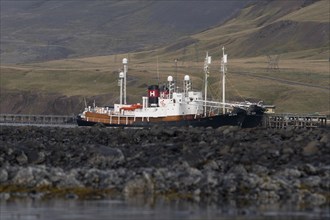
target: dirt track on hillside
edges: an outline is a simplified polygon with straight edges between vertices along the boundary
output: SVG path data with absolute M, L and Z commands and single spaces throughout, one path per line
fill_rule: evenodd
M 294 85 L 307 87 L 312 88 L 322 89 L 323 90 L 330 91 L 330 87 L 316 85 L 314 84 L 310 84 L 297 81 L 294 81 L 282 79 L 277 78 L 268 76 L 262 76 L 256 75 L 252 73 L 244 72 L 230 72 L 233 74 L 242 75 L 255 78 L 265 79 L 278 82 L 289 85 Z

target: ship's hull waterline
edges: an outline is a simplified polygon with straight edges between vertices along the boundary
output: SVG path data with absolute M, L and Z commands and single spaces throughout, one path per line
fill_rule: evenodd
M 78 116 L 77 118 L 77 122 L 79 126 L 93 126 L 97 124 L 101 124 L 108 127 L 151 127 L 156 125 L 160 126 L 177 127 L 187 126 L 200 127 L 208 127 L 217 128 L 223 126 L 238 126 L 243 128 L 256 127 L 261 125 L 262 121 L 263 115 L 230 115 L 232 114 L 210 116 L 206 117 L 196 118 L 196 119 L 191 116 L 180 116 L 161 118 L 143 118 L 123 117 L 119 117 L 115 116 L 110 118 L 109 115 L 107 119 L 103 114 L 102 117 L 99 117 L 95 114 L 91 117 L 84 119 Z

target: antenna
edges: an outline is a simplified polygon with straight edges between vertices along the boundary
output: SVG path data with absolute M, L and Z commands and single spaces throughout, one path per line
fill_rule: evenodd
M 160 79 L 159 74 L 159 64 L 158 60 L 159 62 L 158 56 L 157 54 L 157 82 L 159 86 L 159 83 Z
M 122 62 L 124 66 L 124 78 L 123 76 L 124 82 L 123 91 L 124 95 L 123 93 L 124 99 L 124 104 L 127 104 L 126 97 L 126 93 L 127 77 L 128 61 L 128 59 L 127 58 L 123 58 Z
M 175 88 L 174 88 L 176 92 L 176 87 L 177 87 L 176 83 L 178 82 L 177 69 L 178 58 L 177 58 L 173 61 L 175 61 Z
M 208 52 L 207 51 L 206 56 L 204 61 L 204 65 L 205 79 L 205 83 L 204 90 L 205 88 L 204 95 L 204 116 L 206 116 L 206 110 L 207 94 L 208 79 L 209 73 L 209 66 L 207 65 L 211 64 L 211 56 L 208 56 Z

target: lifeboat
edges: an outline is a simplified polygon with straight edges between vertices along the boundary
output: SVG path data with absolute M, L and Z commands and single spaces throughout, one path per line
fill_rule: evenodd
M 134 111 L 136 109 L 142 109 L 142 105 L 140 104 L 132 104 L 132 105 L 119 108 L 121 109 L 119 110 L 130 111 Z

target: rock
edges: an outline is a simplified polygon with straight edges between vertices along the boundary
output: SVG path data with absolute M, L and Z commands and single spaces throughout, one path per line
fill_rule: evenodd
M 284 170 L 277 173 L 278 176 L 283 176 L 289 178 L 287 179 L 292 179 L 301 177 L 302 174 L 301 173 L 298 169 L 289 168 L 285 168 Z
M 178 172 L 179 176 L 178 181 L 179 181 L 179 185 L 183 187 L 184 189 L 188 189 L 189 187 L 189 191 L 196 187 L 202 179 L 202 173 L 198 169 L 190 167 L 183 172 L 182 173 Z
M 75 173 L 74 171 L 72 172 L 71 170 L 71 172 L 67 174 L 62 176 L 57 183 L 56 186 L 60 188 L 77 188 L 84 187 L 84 186 L 81 182 L 76 179 Z
M 50 181 L 46 179 L 41 179 L 43 180 L 39 180 L 36 184 L 36 187 L 40 188 L 41 187 L 52 187 L 53 185 Z
M 284 147 L 282 150 L 282 154 L 286 155 L 290 155 L 294 154 L 294 149 L 290 147 Z
M 251 170 L 252 173 L 254 173 L 259 176 L 264 176 L 268 175 L 269 171 L 270 170 L 266 169 L 268 168 L 257 164 L 256 165 L 252 165 Z
M 8 173 L 6 169 L 2 168 L 0 168 L 0 183 L 5 183 L 8 179 Z
M 92 169 L 90 169 L 84 172 L 85 174 L 83 178 L 84 185 L 88 187 L 94 188 L 98 188 L 102 181 L 104 175 L 102 171 L 94 168 Z
M 19 165 L 26 165 L 28 162 L 28 158 L 24 152 L 22 152 L 24 151 L 20 152 L 18 156 L 16 156 L 16 161 L 17 161 Z
M 329 143 L 330 141 L 330 136 L 329 138 L 330 135 L 328 134 L 324 134 L 320 140 L 321 143 Z
M 9 196 L 35 199 L 42 198 L 37 189 L 49 189 L 88 188 L 94 191 L 103 198 L 103 191 L 113 190 L 129 197 L 140 194 L 150 196 L 169 193 L 173 195 L 190 195 L 194 201 L 221 203 L 224 198 L 238 204 L 245 200 L 258 204 L 282 201 L 291 201 L 303 204 L 311 200 L 315 206 L 329 205 L 328 194 L 330 184 L 329 147 L 329 129 L 294 130 L 256 129 L 240 129 L 236 127 L 227 126 L 216 129 L 191 127 L 187 128 L 174 128 L 154 127 L 150 129 L 125 129 L 85 128 L 59 128 L 17 127 L 13 128 L 4 126 L 0 132 L 0 184 L 13 186 L 25 193 L 8 192 Z M 77 194 L 65 191 L 64 197 L 76 200 Z
M 154 185 L 153 180 L 151 176 L 148 172 L 143 171 L 142 174 L 145 181 L 145 194 L 153 194 L 155 186 Z
M 218 170 L 219 168 L 219 167 L 216 161 L 212 160 L 207 161 L 203 166 L 203 169 L 210 170 Z
M 305 139 L 304 138 L 302 135 L 299 135 L 295 137 L 294 141 L 299 142 Z
M 302 168 L 300 169 L 308 175 L 315 175 L 317 172 L 317 170 L 313 165 L 309 164 L 304 164 Z
M 39 187 L 44 186 L 42 187 L 51 186 L 52 184 L 49 180 L 49 173 L 45 166 L 34 166 L 33 169 L 34 181 L 36 182 L 36 186 Z
M 41 164 L 45 162 L 46 156 L 44 152 L 38 152 L 36 158 L 33 160 L 31 160 L 31 163 L 37 164 Z
M 200 196 L 201 192 L 201 190 L 199 189 L 197 189 L 193 191 L 193 195 L 196 196 Z
M 243 176 L 240 187 L 244 187 L 242 188 L 252 190 L 256 189 L 260 185 L 262 181 L 260 177 L 254 174 L 249 174 L 245 176 Z
M 166 128 L 165 127 L 162 131 L 163 134 L 167 136 L 172 137 L 175 135 L 175 130 L 177 129 Z
M 244 166 L 242 165 L 237 165 L 233 167 L 228 170 L 228 173 L 233 173 L 235 175 L 241 175 L 246 176 L 247 174 L 247 172 Z
M 93 127 L 97 129 L 99 129 L 106 128 L 106 126 L 102 123 L 96 123 Z
M 200 146 L 198 147 L 206 147 L 207 145 L 208 144 L 204 141 L 200 141 L 198 145 Z
M 324 191 L 329 191 L 330 187 L 330 177 L 325 177 L 327 178 L 322 178 L 320 185 L 321 189 L 326 190 Z
M 221 146 L 219 150 L 219 154 L 221 155 L 225 155 L 229 153 L 230 151 L 230 146 L 226 145 L 225 146 Z
M 280 197 L 276 192 L 272 191 L 261 191 L 258 195 L 259 200 L 263 203 L 273 203 L 279 200 L 280 198 Z
M 50 182 L 52 182 L 54 184 L 58 183 L 60 180 L 64 178 L 65 174 L 63 170 L 64 169 L 58 168 L 53 168 L 49 170 L 49 178 Z
M 25 186 L 29 187 L 33 187 L 35 184 L 33 172 L 33 168 L 29 167 L 25 168 L 22 168 L 18 170 L 18 171 L 12 180 L 12 184 L 17 185 Z
M 282 130 L 281 131 L 281 137 L 284 139 L 291 139 L 289 138 L 293 137 L 294 131 L 293 133 L 293 129 L 290 127 L 285 130 L 284 129 Z
M 97 145 L 99 146 L 92 146 L 90 147 L 91 155 L 89 156 L 88 163 L 93 167 L 106 168 L 110 168 L 116 165 L 118 165 L 124 162 L 124 156 L 121 150 L 116 148 L 113 148 L 101 145 Z
M 275 181 L 270 179 L 266 179 L 266 181 L 263 181 L 260 186 L 261 189 L 268 191 L 273 191 L 275 192 L 279 190 L 280 188 L 279 184 Z
M 137 177 L 131 180 L 130 180 L 124 185 L 123 192 L 126 195 L 124 196 L 128 196 L 128 197 L 137 195 L 142 194 L 149 192 L 148 188 L 145 181 L 142 177 Z
M 218 180 L 215 172 L 211 172 L 209 171 L 204 175 L 204 179 L 202 180 L 202 184 L 203 183 L 207 186 L 211 187 L 211 188 L 216 186 L 218 184 Z
M 236 177 L 232 174 L 227 174 L 223 177 L 222 182 L 222 189 L 224 194 L 230 194 L 236 192 L 237 188 L 237 184 Z
M 222 129 L 222 134 L 226 136 L 232 134 L 237 131 L 240 130 L 240 127 L 236 126 L 224 126 L 223 130 L 222 128 L 221 130 L 221 126 L 218 131 L 221 131 Z
M 312 188 L 319 187 L 321 182 L 321 178 L 318 176 L 310 176 L 302 180 L 302 184 L 306 187 L 308 188 Z
M 314 206 L 320 206 L 326 203 L 326 201 L 327 201 L 325 196 L 317 193 L 312 193 L 314 194 L 311 194 L 307 196 L 306 195 L 305 202 L 308 204 L 310 204 Z
M 308 143 L 303 149 L 303 155 L 306 156 L 310 156 L 318 153 L 319 151 L 318 146 L 318 142 L 316 141 L 312 141 Z

